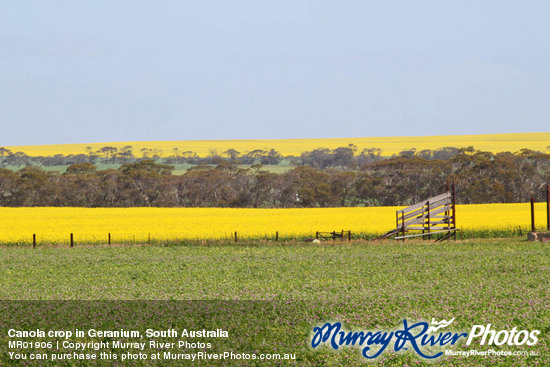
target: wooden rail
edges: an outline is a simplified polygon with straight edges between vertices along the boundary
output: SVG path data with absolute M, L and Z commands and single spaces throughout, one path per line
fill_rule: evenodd
M 380 237 L 381 238 L 387 238 L 393 236 L 396 240 L 400 239 L 404 241 L 406 238 L 419 237 L 426 237 L 431 238 L 431 235 L 445 233 L 440 239 L 447 238 L 452 234 L 456 237 L 456 207 L 455 187 L 453 182 L 451 191 L 447 184 L 447 192 L 420 202 L 403 209 L 396 211 L 396 229 Z M 410 233 L 410 231 L 423 231 L 420 234 L 416 233 Z

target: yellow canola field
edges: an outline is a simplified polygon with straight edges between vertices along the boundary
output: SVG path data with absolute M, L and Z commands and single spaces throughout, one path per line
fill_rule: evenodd
M 234 149 L 243 154 L 258 149 L 265 150 L 276 149 L 283 155 L 299 155 L 303 152 L 319 148 L 328 148 L 333 149 L 355 143 L 360 153 L 364 148 L 381 148 L 383 156 L 390 156 L 404 150 L 414 148 L 418 150 L 429 149 L 433 150 L 443 147 L 454 147 L 459 148 L 473 146 L 475 149 L 494 152 L 509 151 L 514 152 L 524 148 L 545 152 L 549 150 L 550 140 L 550 131 L 541 133 L 523 133 L 501 134 L 431 136 L 407 137 L 368 137 L 317 139 L 278 139 L 248 140 L 156 141 L 119 142 L 21 146 L 11 146 L 5 147 L 14 152 L 21 151 L 31 156 L 52 156 L 56 154 L 68 155 L 86 153 L 86 147 L 91 147 L 94 152 L 102 147 L 111 146 L 119 149 L 126 146 L 132 146 L 133 155 L 141 158 L 141 149 L 161 149 L 161 156 L 169 156 L 174 154 L 174 147 L 180 153 L 187 151 L 192 151 L 203 157 L 207 156 L 212 149 L 220 154 L 229 149 Z
M 238 209 L 216 208 L 48 208 L 0 208 L 0 243 L 32 242 L 32 234 L 36 234 L 39 243 L 68 243 L 70 233 L 74 233 L 75 242 L 105 243 L 110 232 L 113 242 L 131 241 L 146 242 L 150 233 L 153 240 L 202 239 L 220 239 L 231 238 L 236 230 L 240 238 L 255 238 L 274 237 L 276 230 L 281 237 L 304 236 L 314 236 L 316 231 L 350 230 L 354 233 L 382 234 L 395 227 L 395 211 L 401 208 L 395 207 L 297 209 Z M 529 204 L 485 204 L 481 205 L 457 205 L 457 222 L 460 229 L 479 231 L 517 229 L 520 225 L 524 230 L 530 227 L 530 213 Z M 537 202 L 536 207 L 538 225 L 542 226 L 546 220 L 546 204 Z

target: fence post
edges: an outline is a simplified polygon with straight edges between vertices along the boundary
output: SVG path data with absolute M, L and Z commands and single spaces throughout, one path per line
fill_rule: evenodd
M 531 206 L 531 232 L 535 232 L 535 219 L 534 202 L 534 197 L 531 197 L 531 202 L 530 200 Z
M 279 236 L 278 231 L 276 231 L 276 235 L 275 240 L 278 241 L 279 240 Z
M 427 214 L 428 226 L 427 224 L 428 239 L 431 240 L 431 230 L 430 225 L 431 227 L 430 208 L 430 202 L 428 199 L 427 206 Z
M 550 184 L 547 184 L 546 188 L 546 192 L 547 210 L 547 230 L 549 230 L 550 232 Z
M 404 217 L 405 215 L 403 210 L 402 214 L 402 218 L 401 216 L 402 222 L 402 234 L 403 238 L 402 239 L 404 243 L 405 241 L 405 219 Z
M 36 248 L 36 234 L 33 234 L 33 248 Z
M 352 235 L 351 236 L 351 231 L 348 231 L 348 241 L 351 241 Z
M 452 219 L 453 225 L 453 229 L 456 229 L 456 195 L 455 183 L 453 180 L 452 185 L 452 213 L 453 221 Z M 457 232 L 456 230 L 453 233 L 454 240 L 456 240 Z
M 70 247 L 72 248 L 74 246 L 73 237 L 73 233 L 70 233 Z
M 344 231 L 342 228 L 341 233 L 341 241 L 344 241 Z
M 316 239 L 319 239 L 319 233 L 317 230 L 316 235 Z
M 447 210 L 446 212 L 445 210 L 445 218 L 448 222 L 447 223 L 447 228 L 450 228 L 451 224 L 449 214 L 451 213 Z M 447 193 L 450 193 L 450 186 L 449 181 L 447 181 L 446 186 Z
M 111 235 L 112 234 L 108 233 L 108 244 L 111 245 Z
M 237 230 L 236 232 L 235 230 L 234 237 L 234 241 L 237 242 L 238 240 Z
M 399 218 L 398 211 L 396 211 L 396 227 L 395 227 L 398 231 L 399 227 Z

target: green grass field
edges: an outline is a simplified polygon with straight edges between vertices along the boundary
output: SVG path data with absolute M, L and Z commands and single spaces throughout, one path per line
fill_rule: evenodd
M 469 291 L 476 281 L 489 292 L 504 292 L 513 280 L 522 279 L 521 286 L 535 290 L 548 284 L 546 276 L 550 270 L 550 246 L 516 239 L 488 239 L 438 243 L 418 241 L 355 242 L 343 244 L 328 242 L 322 246 L 291 242 L 280 245 L 265 242 L 238 245 L 214 243 L 207 245 L 167 246 L 78 246 L 74 248 L 40 247 L 36 249 L 17 247 L 0 247 L 0 299 L 78 299 L 117 299 L 121 300 L 140 299 L 209 299 L 264 300 L 281 299 L 306 300 L 321 294 L 330 299 L 362 299 L 374 293 L 379 297 L 395 297 L 396 290 L 427 294 L 435 290 Z M 509 288 L 510 296 L 518 290 Z
M 532 365 L 550 359 L 548 334 L 550 330 L 550 247 L 546 244 L 514 239 L 479 239 L 438 244 L 426 241 L 392 242 L 357 242 L 316 245 L 290 242 L 282 244 L 199 244 L 183 246 L 121 246 L 44 247 L 35 249 L 19 247 L 0 247 L 0 300 L 197 300 L 201 304 L 215 302 L 267 301 L 280 311 L 280 317 L 294 320 L 276 330 L 265 322 L 270 317 L 259 317 L 263 332 L 274 332 L 284 345 L 293 345 L 299 358 L 299 365 L 361 365 L 364 361 L 358 349 L 350 348 L 338 352 L 326 349 L 312 350 L 306 346 L 311 327 L 326 320 L 339 320 L 352 330 L 390 329 L 402 324 L 403 317 L 413 321 L 456 318 L 454 329 L 467 332 L 475 324 L 492 323 L 496 329 L 541 329 L 541 338 L 535 349 L 542 354 L 538 357 L 441 357 L 438 362 L 444 365 Z M 385 353 L 376 361 L 388 365 L 414 365 L 421 360 L 411 353 Z M 259 348 L 254 340 L 240 340 L 250 347 Z M 295 336 L 281 338 L 282 330 Z

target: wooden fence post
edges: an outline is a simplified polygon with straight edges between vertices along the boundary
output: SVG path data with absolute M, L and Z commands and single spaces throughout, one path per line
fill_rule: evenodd
M 404 219 L 405 214 L 403 210 L 402 214 L 402 218 L 401 216 L 402 222 L 402 233 L 403 237 L 402 241 L 405 242 L 405 217 Z
M 550 184 L 547 184 L 546 188 L 546 192 L 547 210 L 547 230 L 549 230 L 550 232 Z
M 428 239 L 431 240 L 431 226 L 430 209 L 430 202 L 428 199 L 427 206 L 427 225 Z
M 278 241 L 279 239 L 279 235 L 277 230 L 276 232 L 275 241 Z
M 447 209 L 444 214 L 447 221 L 447 229 L 451 228 L 450 213 Z M 447 193 L 450 193 L 450 184 L 448 180 L 447 179 L 446 185 L 446 189 Z
M 70 233 L 70 247 L 72 248 L 74 246 L 73 237 L 73 233 Z
M 534 202 L 534 197 L 531 197 L 531 202 L 530 200 L 531 206 L 531 232 L 535 232 L 535 219 Z
M 344 231 L 342 228 L 341 233 L 341 241 L 344 241 Z
M 234 236 L 234 241 L 237 242 L 238 242 L 238 238 L 237 231 L 235 231 Z
M 452 219 L 453 225 L 453 229 L 455 229 L 453 232 L 453 236 L 455 241 L 456 239 L 457 234 L 456 227 L 456 194 L 455 183 L 453 180 L 452 185 L 452 215 L 453 221 Z
M 348 231 L 348 241 L 351 241 L 352 235 L 351 236 L 351 231 Z
M 33 248 L 36 248 L 36 234 L 33 234 Z
M 108 244 L 111 245 L 111 235 L 112 234 L 108 233 Z
M 399 218 L 398 211 L 396 211 L 396 227 L 395 227 L 398 231 L 399 227 Z
M 317 230 L 316 235 L 316 239 L 319 239 L 319 233 Z

